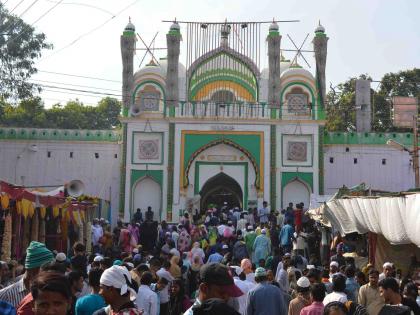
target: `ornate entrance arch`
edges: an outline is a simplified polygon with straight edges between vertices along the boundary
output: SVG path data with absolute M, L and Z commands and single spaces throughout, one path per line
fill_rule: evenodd
M 256 160 L 252 154 L 247 150 L 233 141 L 225 138 L 220 138 L 222 139 L 217 139 L 206 144 L 201 147 L 192 154 L 187 163 L 185 171 L 183 175 L 183 186 L 184 188 L 188 186 L 189 182 L 188 174 L 193 163 L 200 153 L 210 148 L 220 144 L 225 144 L 241 151 L 250 161 L 254 169 L 256 175 L 254 184 L 257 189 L 259 189 L 261 184 L 260 179 L 260 173 L 258 164 Z
M 222 206 L 224 202 L 227 202 L 229 207 L 238 207 L 242 208 L 243 202 L 243 193 L 241 188 L 237 181 L 231 177 L 222 172 L 207 180 L 203 186 L 199 193 L 201 197 L 201 208 L 206 209 L 210 204 L 214 204 L 218 206 Z

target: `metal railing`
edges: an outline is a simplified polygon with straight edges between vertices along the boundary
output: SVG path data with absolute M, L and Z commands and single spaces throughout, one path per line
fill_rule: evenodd
M 251 120 L 255 119 L 260 120 L 283 119 L 287 120 L 306 119 L 314 119 L 315 112 L 310 107 L 303 109 L 300 107 L 295 109 L 291 109 L 290 106 L 277 107 L 273 107 L 263 103 L 225 103 L 203 102 L 181 102 L 176 106 L 165 106 L 164 113 L 166 117 L 185 118 L 210 119 L 238 119 Z

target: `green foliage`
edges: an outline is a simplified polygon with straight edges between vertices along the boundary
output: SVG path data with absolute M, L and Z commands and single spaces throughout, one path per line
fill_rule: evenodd
M 121 103 L 116 99 L 108 97 L 101 100 L 97 106 L 86 106 L 78 100 L 72 100 L 62 107 L 59 103 L 46 110 L 40 97 L 33 98 L 22 100 L 17 106 L 13 106 L 3 101 L 0 101 L 0 113 L 4 112 L 0 117 L 0 125 L 18 127 L 50 128 L 67 129 L 92 129 L 96 130 L 103 129 L 111 129 L 118 128 L 120 125 L 118 118 L 121 108 Z
M 378 91 L 371 89 L 372 127 L 372 131 L 393 131 L 398 129 L 392 126 L 392 96 L 415 96 L 420 98 L 420 69 L 414 68 L 415 69 L 385 74 L 380 83 Z M 372 80 L 367 74 L 363 74 L 358 77 L 353 77 L 331 89 L 327 96 L 327 101 L 328 105 L 326 130 L 330 131 L 352 131 L 356 130 L 355 86 L 356 79 Z M 403 131 L 401 128 L 397 130 Z
M 27 81 L 37 70 L 34 65 L 34 60 L 40 57 L 42 50 L 52 48 L 52 46 L 46 42 L 46 36 L 42 33 L 36 33 L 33 27 L 27 24 L 21 19 L 14 15 L 9 13 L 2 3 L 0 5 L 0 97 L 6 99 L 22 99 L 32 97 L 33 93 L 37 90 L 37 86 Z

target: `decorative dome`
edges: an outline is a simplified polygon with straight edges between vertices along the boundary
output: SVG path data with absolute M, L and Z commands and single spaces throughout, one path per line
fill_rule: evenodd
M 282 72 L 281 77 L 282 79 L 286 77 L 301 76 L 302 76 L 312 81 L 315 80 L 314 77 L 311 72 L 299 66 L 300 67 L 294 66 L 290 66 L 289 68 Z
M 323 33 L 325 32 L 325 28 L 320 24 L 320 20 L 319 22 L 319 25 L 316 27 L 315 32 L 316 33 L 321 32 L 319 33 Z
M 160 58 L 159 60 L 159 64 L 156 64 L 156 62 L 152 60 L 151 62 L 140 69 L 134 74 L 135 79 L 137 79 L 145 75 L 147 75 L 154 74 L 166 79 L 167 69 L 167 59 L 165 58 Z M 182 63 L 178 63 L 178 74 L 179 78 L 181 78 L 185 77 L 185 73 L 186 71 L 185 67 Z
M 174 22 L 170 27 L 170 31 L 180 31 L 180 24 L 179 26 L 178 22 L 174 21 Z
M 135 27 L 133 23 L 131 22 L 131 18 L 129 18 L 129 21 L 124 30 L 127 31 L 135 32 Z
M 277 31 L 277 32 L 279 31 L 279 27 L 277 23 L 274 21 L 272 21 L 274 22 L 270 24 L 269 30 L 270 32 L 273 31 Z

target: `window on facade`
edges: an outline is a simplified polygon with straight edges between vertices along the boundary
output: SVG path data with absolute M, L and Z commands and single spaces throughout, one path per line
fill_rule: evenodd
M 382 159 L 382 165 L 386 165 L 386 159 Z
M 47 157 L 50 158 L 51 156 L 51 152 L 49 150 L 47 153 Z
M 118 154 L 114 154 L 114 158 L 118 158 Z
M 151 85 L 146 85 L 142 91 L 137 95 L 138 101 L 140 105 L 140 110 L 143 111 L 159 111 L 159 104 L 161 96 L 160 92 L 158 89 Z
M 334 157 L 330 157 L 329 160 L 329 161 L 332 165 L 334 162 Z
M 100 158 L 99 157 L 99 153 L 96 153 L 94 154 L 96 159 Z
M 350 151 L 349 147 L 346 147 L 345 150 L 345 152 L 349 152 Z
M 308 99 L 309 99 L 307 94 L 300 88 L 295 88 L 291 90 L 291 91 L 286 97 L 287 110 L 289 113 L 300 114 L 308 114 L 310 109 Z
M 235 97 L 234 93 L 228 90 L 218 90 L 220 91 L 216 91 L 211 97 L 211 102 L 214 102 L 220 104 L 232 103 L 235 102 Z
M 70 152 L 70 156 L 69 154 L 70 158 L 73 158 L 73 152 Z
M 356 158 L 353 159 L 354 164 L 357 164 L 358 163 L 358 159 Z

